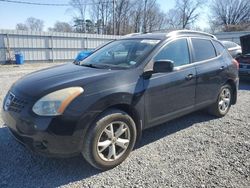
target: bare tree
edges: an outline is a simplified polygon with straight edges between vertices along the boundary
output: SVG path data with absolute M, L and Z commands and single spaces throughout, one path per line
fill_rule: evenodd
M 101 17 L 100 14 L 100 8 L 99 10 L 100 4 L 101 2 L 97 0 L 92 0 L 93 5 L 92 5 L 90 9 L 90 14 L 92 19 L 92 23 L 93 22 L 95 23 L 96 31 L 97 34 L 101 34 L 101 22 L 102 22 L 100 18 Z
M 112 15 L 112 8 L 111 3 L 110 1 L 100 0 L 92 0 L 92 4 L 90 11 L 92 18 L 92 22 L 96 23 L 95 26 L 96 24 L 97 33 L 100 34 L 111 34 L 110 27 Z
M 132 2 L 132 6 L 130 16 L 130 22 L 132 30 L 132 32 L 150 32 L 160 30 L 165 28 L 166 24 L 166 14 L 160 10 L 160 7 L 156 0 L 150 0 L 136 1 Z
M 112 16 L 112 12 L 110 4 L 108 1 L 103 1 L 101 0 L 101 3 L 99 7 L 101 17 L 101 21 L 102 25 L 103 34 L 111 34 L 111 33 L 110 29 L 108 33 L 108 25 L 111 24 L 110 21 Z
M 124 34 L 122 30 L 122 27 L 120 26 L 124 25 L 128 26 L 129 21 L 128 23 L 129 11 L 130 10 L 132 3 L 131 5 L 131 1 L 125 0 L 118 0 L 116 1 L 115 12 L 115 20 L 116 30 L 116 34 L 118 35 L 122 33 Z M 123 30 L 124 28 L 123 26 Z
M 150 8 L 147 12 L 148 17 L 147 20 L 148 32 L 158 31 L 164 29 L 165 29 L 166 23 L 166 14 L 160 10 L 160 8 L 158 4 L 155 4 L 154 6 Z
M 143 14 L 143 1 L 133 1 L 132 4 L 133 2 L 133 7 L 131 9 L 131 13 L 130 18 L 131 16 L 132 32 L 138 33 L 139 32 L 140 32 L 142 24 Z
M 85 32 L 86 30 L 86 25 L 85 21 L 86 11 L 88 0 L 70 0 L 69 4 L 70 4 L 73 9 L 75 10 L 76 14 L 75 19 L 74 17 L 74 21 L 77 20 L 79 21 L 76 23 L 80 23 L 80 25 L 77 25 L 79 33 L 80 32 Z
M 25 23 L 19 23 L 16 25 L 16 29 L 21 30 L 39 31 L 43 31 L 44 23 L 42 20 L 32 17 L 31 17 L 27 18 L 27 19 Z
M 69 23 L 57 21 L 54 25 L 54 27 L 52 28 L 47 29 L 50 31 L 59 32 L 73 32 L 73 28 L 72 27 Z
M 42 31 L 44 27 L 44 21 L 41 20 L 33 17 L 29 17 L 26 21 L 26 25 L 28 26 L 29 30 L 34 31 Z
M 92 4 L 91 10 L 91 14 L 93 22 L 95 22 L 97 33 L 108 34 L 114 34 L 114 25 L 115 27 L 115 34 L 126 34 L 130 27 L 129 26 L 130 18 L 129 20 L 130 13 L 130 9 L 132 4 L 131 1 L 127 0 L 105 1 L 107 0 L 92 0 L 93 6 Z
M 149 32 L 149 27 L 148 27 L 149 25 L 151 13 L 154 11 L 151 11 L 155 8 L 156 4 L 156 0 L 143 0 L 143 22 L 142 31 L 145 32 Z
M 203 4 L 204 0 L 175 0 L 176 2 L 175 8 L 169 11 L 167 14 L 161 10 L 160 6 L 157 2 L 157 0 L 87 0 L 89 6 L 86 10 L 86 1 L 82 0 L 70 0 L 72 7 L 78 12 L 78 16 L 74 18 L 75 27 L 76 31 L 81 32 L 86 32 L 86 28 L 88 27 L 87 32 L 93 33 L 104 34 L 114 34 L 114 27 L 115 29 L 115 34 L 121 35 L 133 32 L 149 32 L 171 28 L 175 29 L 178 28 L 189 28 L 197 21 L 199 14 L 198 10 Z M 86 23 L 85 15 L 85 11 L 89 11 L 89 15 L 91 16 L 91 19 L 87 19 L 89 23 Z
M 74 9 L 78 12 L 78 16 L 74 18 L 75 28 L 76 32 L 81 32 L 85 31 L 88 26 L 87 32 L 102 34 L 114 34 L 114 30 L 116 35 L 121 35 L 133 32 L 138 32 L 142 31 L 145 32 L 149 32 L 161 29 L 166 25 L 166 15 L 160 9 L 160 7 L 156 0 L 107 0 L 89 0 L 88 6 L 89 5 L 88 9 L 84 9 L 89 12 L 91 19 L 87 19 L 88 23 L 87 24 L 85 19 L 83 20 L 79 15 L 83 15 L 84 10 L 83 9 L 81 0 L 70 0 L 71 4 Z
M 29 30 L 27 25 L 22 23 L 18 23 L 16 26 L 16 30 L 21 30 L 28 31 Z
M 204 3 L 204 0 L 176 0 L 175 4 L 175 8 L 168 11 L 167 16 L 167 21 L 170 28 L 175 29 L 183 29 L 188 28 L 198 20 L 199 16 L 199 11 L 198 13 L 199 8 L 201 8 Z
M 169 30 L 176 29 L 181 29 L 181 22 L 180 13 L 175 10 L 177 9 L 171 9 L 167 12 L 166 17 L 167 27 Z
M 213 28 L 217 28 L 217 30 L 230 31 L 244 30 L 248 28 L 250 25 L 250 4 L 249 0 L 213 0 L 211 6 L 211 19 L 210 17 L 211 23 Z

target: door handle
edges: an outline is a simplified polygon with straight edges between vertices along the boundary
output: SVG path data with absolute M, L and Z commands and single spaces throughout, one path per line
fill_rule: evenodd
M 193 74 L 190 74 L 186 76 L 185 78 L 186 80 L 190 80 L 195 76 Z
M 224 70 L 225 68 L 225 66 L 221 66 L 220 69 L 220 70 Z

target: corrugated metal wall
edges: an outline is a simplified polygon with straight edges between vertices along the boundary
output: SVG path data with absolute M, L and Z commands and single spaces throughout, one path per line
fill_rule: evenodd
M 102 44 L 111 40 L 119 38 L 121 36 L 103 35 L 91 34 L 69 33 L 62 33 L 52 32 L 54 33 L 46 32 L 29 32 L 25 31 L 5 30 L 0 30 L 0 63 L 5 63 L 10 58 L 14 61 L 14 54 L 18 52 L 22 53 L 26 62 L 56 62 L 61 61 L 65 62 L 73 60 L 79 51 L 84 50 L 88 50 L 93 49 Z
M 242 31 L 238 32 L 223 32 L 215 34 L 216 37 L 220 40 L 232 41 L 238 44 L 240 44 L 240 36 L 242 36 L 250 34 L 250 31 Z
M 25 62 L 56 62 L 60 61 L 65 62 L 72 61 L 76 56 L 79 51 L 84 50 L 88 50 L 93 49 L 102 44 L 111 40 L 120 38 L 121 36 L 106 35 L 88 34 L 74 33 L 42 32 L 30 32 L 26 31 L 6 30 L 0 30 L 0 64 L 6 62 L 10 57 L 13 61 L 15 53 L 20 52 L 24 55 Z M 250 30 L 246 32 L 225 32 L 214 34 L 220 40 L 226 40 L 233 41 L 239 44 L 240 42 L 239 37 L 245 35 L 250 34 Z

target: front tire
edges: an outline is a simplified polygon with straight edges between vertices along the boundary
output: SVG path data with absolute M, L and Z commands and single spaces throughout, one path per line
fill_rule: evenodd
M 232 100 L 232 87 L 230 85 L 226 84 L 227 85 L 222 86 L 216 102 L 211 106 L 210 106 L 208 110 L 210 114 L 214 115 L 218 117 L 222 117 L 226 115 L 228 112 L 231 106 Z
M 136 138 L 136 126 L 132 118 L 128 114 L 124 112 L 119 110 L 114 109 L 106 112 L 100 117 L 98 119 L 90 128 L 87 133 L 84 140 L 82 153 L 85 159 L 93 166 L 98 169 L 105 170 L 113 168 L 121 163 L 125 160 L 132 150 L 135 144 Z

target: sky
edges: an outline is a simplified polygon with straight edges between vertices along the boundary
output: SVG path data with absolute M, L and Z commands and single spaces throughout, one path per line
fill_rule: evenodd
M 54 23 L 57 21 L 72 22 L 72 17 L 74 16 L 74 12 L 71 7 L 48 6 L 39 6 L 31 5 L 19 4 L 4 2 L 0 1 L 0 29 L 15 29 L 16 24 L 19 23 L 24 23 L 27 18 L 29 17 L 33 17 L 38 18 L 44 21 L 45 26 L 44 30 L 47 30 L 48 27 L 53 27 Z M 166 12 L 170 9 L 174 8 L 175 2 L 175 0 L 157 0 L 157 1 L 160 5 L 161 9 Z M 22 0 L 25 1 L 45 3 L 53 3 L 58 4 L 56 3 L 62 4 L 60 3 L 66 4 L 70 0 Z M 207 25 L 206 17 L 203 14 L 199 20 L 198 24 L 201 28 L 205 28 Z

